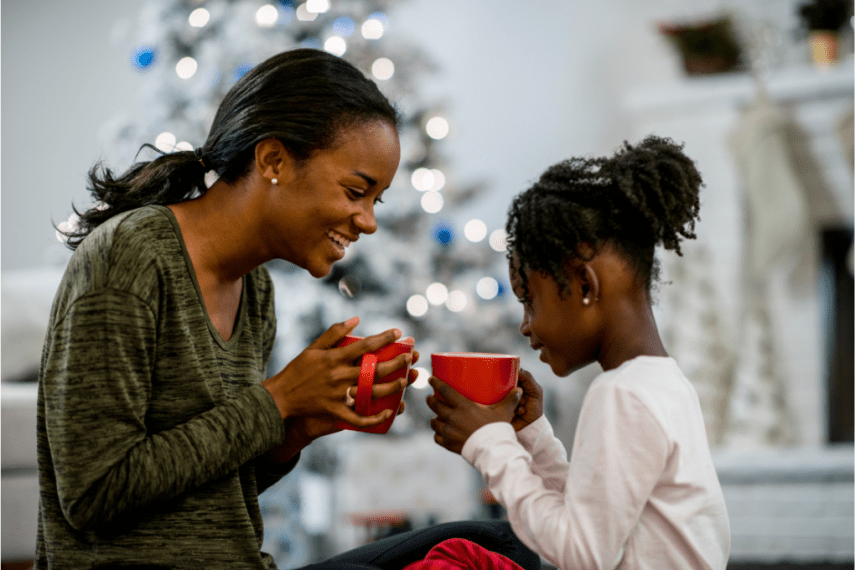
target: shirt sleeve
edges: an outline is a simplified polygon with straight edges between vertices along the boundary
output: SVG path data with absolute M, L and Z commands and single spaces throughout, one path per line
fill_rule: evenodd
M 54 469 L 60 505 L 70 524 L 78 530 L 103 528 L 122 516 L 224 476 L 284 439 L 285 431 L 274 401 L 260 383 L 247 388 L 232 398 L 172 428 L 156 433 L 147 432 L 145 418 L 151 391 L 151 378 L 156 349 L 156 317 L 148 305 L 134 295 L 110 289 L 80 297 L 54 326 L 46 339 L 41 380 L 44 400 L 46 435 Z
M 518 440 L 523 447 L 532 457 L 533 471 L 542 478 L 547 488 L 563 492 L 566 484 L 569 467 L 566 450 L 562 443 L 554 435 L 553 429 L 546 417 L 542 415 L 539 419 L 517 433 Z
M 494 496 L 507 509 L 509 521 L 517 535 L 524 543 L 559 568 L 614 568 L 621 558 L 626 544 L 640 518 L 641 513 L 665 467 L 669 451 L 663 430 L 650 411 L 631 393 L 611 385 L 592 387 L 583 406 L 577 430 L 576 443 L 568 467 L 563 491 L 554 488 L 548 481 L 562 468 L 559 456 L 548 449 L 539 453 L 537 440 L 531 450 L 539 457 L 536 467 L 532 455 L 517 438 L 510 424 L 488 424 L 472 434 L 462 450 L 464 458 L 481 472 Z M 528 434 L 523 434 L 524 445 L 530 445 Z M 546 465 L 549 457 L 555 465 Z

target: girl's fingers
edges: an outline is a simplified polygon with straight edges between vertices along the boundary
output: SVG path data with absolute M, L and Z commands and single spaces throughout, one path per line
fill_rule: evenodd
M 426 399 L 426 402 L 429 408 L 440 417 L 447 417 L 450 413 L 452 409 L 448 404 L 441 399 L 433 395 L 429 395 Z

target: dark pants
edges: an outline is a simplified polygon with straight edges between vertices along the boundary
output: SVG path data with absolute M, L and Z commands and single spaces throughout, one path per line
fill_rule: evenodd
M 466 521 L 441 524 L 394 535 L 338 555 L 324 562 L 304 567 L 302 570 L 400 570 L 408 564 L 424 558 L 433 547 L 447 539 L 460 538 L 476 543 L 486 549 L 506 556 L 527 570 L 541 570 L 540 557 L 523 544 L 514 534 L 508 522 L 504 521 Z

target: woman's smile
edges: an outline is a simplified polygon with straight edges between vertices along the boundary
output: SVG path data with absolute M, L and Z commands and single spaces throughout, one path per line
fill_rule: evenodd
M 350 239 L 339 233 L 333 230 L 329 230 L 325 233 L 331 243 L 338 260 L 344 258 L 348 246 L 359 238 Z

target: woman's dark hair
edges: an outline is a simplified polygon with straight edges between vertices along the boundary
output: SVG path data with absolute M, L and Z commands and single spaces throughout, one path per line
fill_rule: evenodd
M 531 188 L 515 197 L 510 208 L 506 228 L 508 236 L 508 256 L 524 284 L 532 271 L 541 271 L 556 279 L 563 293 L 569 290 L 569 277 L 565 264 L 573 259 L 589 260 L 606 244 L 612 245 L 635 268 L 637 278 L 648 293 L 659 275 L 659 267 L 654 255 L 655 246 L 660 245 L 681 255 L 680 239 L 697 237 L 693 232 L 699 209 L 699 189 L 703 183 L 693 161 L 682 152 L 683 147 L 666 138 L 650 136 L 635 146 L 625 143 L 611 158 L 574 158 L 549 167 Z
M 73 250 L 96 227 L 115 215 L 141 206 L 155 204 L 167 205 L 183 201 L 207 190 L 204 179 L 207 171 L 215 170 L 221 180 L 232 182 L 249 172 L 257 143 L 269 138 L 279 139 L 299 164 L 305 162 L 317 151 L 333 146 L 342 129 L 377 120 L 385 121 L 398 128 L 401 116 L 374 83 L 348 62 L 327 52 L 311 49 L 296 49 L 273 56 L 250 70 L 230 89 L 219 106 L 205 143 L 200 149 L 163 154 L 151 161 L 137 163 L 118 177 L 98 163 L 89 172 L 89 189 L 97 205 L 83 213 L 73 209 L 79 218 L 77 229 L 65 233 L 68 247 Z

